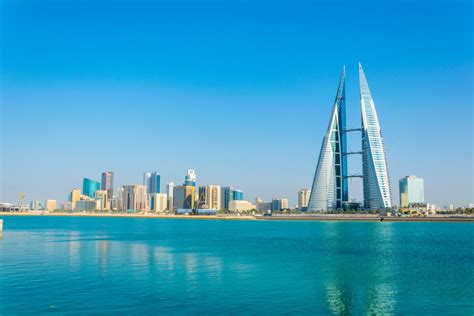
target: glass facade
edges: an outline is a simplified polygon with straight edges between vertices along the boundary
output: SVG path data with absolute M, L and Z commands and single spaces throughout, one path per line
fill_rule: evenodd
M 148 194 L 158 193 L 162 192 L 160 191 L 161 187 L 161 178 L 159 174 L 156 173 L 158 172 L 153 172 L 150 177 L 149 179 L 148 186 Z
M 238 190 L 234 190 L 233 193 L 233 200 L 244 200 L 244 196 L 242 191 Z
M 363 178 L 364 206 L 368 209 L 384 209 L 392 207 L 392 202 L 391 191 L 383 139 L 374 103 L 364 72 L 359 62 L 359 70 L 360 92 L 362 119 L 362 149 L 363 155 L 362 159 L 363 165 Z
M 325 136 L 324 136 L 315 173 L 307 210 L 310 211 L 319 211 L 341 209 L 344 202 L 348 200 L 347 163 L 346 154 L 346 144 L 345 123 L 346 119 L 345 108 L 345 68 L 343 68 L 329 125 Z
M 424 204 L 424 183 L 423 179 L 415 176 L 408 176 L 403 178 L 399 180 L 400 204 L 401 207 L 408 207 L 415 204 Z
M 87 178 L 84 178 L 83 181 L 83 195 L 85 195 L 92 198 L 95 198 L 95 193 L 96 191 L 101 189 L 101 183 Z

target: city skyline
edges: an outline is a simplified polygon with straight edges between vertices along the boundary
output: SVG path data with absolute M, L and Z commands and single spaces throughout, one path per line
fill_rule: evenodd
M 292 4 L 284 1 L 270 7 L 264 0 L 249 4 L 231 1 L 225 4 L 207 3 L 191 11 L 187 2 L 139 1 L 132 7 L 100 1 L 72 6 L 53 1 L 26 1 L 21 3 L 7 0 L 2 3 L 2 29 L 16 32 L 2 32 L 1 138 L 2 142 L 0 202 L 19 202 L 19 192 L 25 192 L 27 200 L 62 199 L 86 176 L 97 181 L 104 170 L 114 171 L 114 184 L 140 183 L 143 170 L 156 171 L 162 176 L 162 186 L 169 182 L 181 183 L 181 170 L 196 169 L 200 175 L 200 183 L 230 185 L 243 190 L 250 201 L 258 195 L 268 201 L 275 197 L 289 197 L 291 206 L 295 204 L 298 190 L 310 187 L 322 135 L 325 129 L 340 65 L 355 65 L 360 59 L 369 75 L 386 145 L 394 202 L 398 205 L 398 180 L 410 173 L 424 178 L 425 199 L 439 205 L 465 205 L 474 199 L 472 153 L 472 50 L 468 1 L 430 3 L 429 8 L 421 3 L 410 5 L 409 9 L 392 2 L 372 5 L 369 13 L 366 6 L 348 3 L 317 5 L 302 1 Z M 360 126 L 357 89 L 346 90 L 347 128 Z M 395 29 L 382 18 L 403 10 L 404 23 Z M 356 179 L 349 181 L 350 195 L 362 200 L 362 182 Z M 349 30 L 342 25 L 327 28 L 335 15 L 355 26 Z M 358 76 L 351 75 L 346 78 L 348 87 L 354 86 Z M 360 148 L 360 142 L 348 142 L 348 149 Z M 361 162 L 351 157 L 348 166 L 359 166 Z M 110 12 L 111 23 L 104 24 L 102 18 Z M 127 27 L 114 22 L 128 20 Z M 440 38 L 449 39 L 449 44 L 443 43 Z M 342 42 L 343 48 L 334 50 Z

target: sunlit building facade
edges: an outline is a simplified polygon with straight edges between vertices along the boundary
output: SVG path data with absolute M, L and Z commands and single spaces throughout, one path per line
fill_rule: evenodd
M 359 74 L 362 123 L 362 158 L 364 205 L 365 209 L 386 209 L 392 207 L 392 202 L 390 182 L 388 172 L 385 150 L 379 122 L 374 102 L 361 64 L 359 62 Z

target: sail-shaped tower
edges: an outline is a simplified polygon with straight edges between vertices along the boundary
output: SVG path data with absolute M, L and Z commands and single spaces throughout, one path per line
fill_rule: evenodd
M 384 209 L 392 207 L 391 190 L 389 178 L 384 144 L 375 106 L 363 69 L 359 62 L 360 99 L 361 101 L 362 127 L 362 160 L 364 203 L 364 207 L 368 209 Z
M 347 171 L 346 148 L 345 123 L 346 125 L 345 100 L 345 68 L 343 68 L 336 96 L 327 131 L 324 137 L 313 181 L 310 198 L 307 209 L 309 211 L 320 211 L 340 209 L 343 207 L 343 203 L 348 200 Z

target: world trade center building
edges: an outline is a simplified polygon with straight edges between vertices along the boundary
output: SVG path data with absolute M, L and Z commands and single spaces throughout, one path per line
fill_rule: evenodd
M 346 129 L 345 68 L 343 68 L 327 131 L 324 137 L 313 181 L 312 188 L 307 211 L 319 211 L 342 210 L 345 206 L 349 199 L 348 186 L 348 177 L 363 177 L 364 209 L 386 209 L 391 207 L 391 192 L 383 140 L 375 106 L 362 66 L 359 64 L 360 97 L 362 124 L 361 128 L 351 129 Z M 360 131 L 362 136 L 362 151 L 356 152 L 347 152 L 347 135 L 348 131 Z M 348 175 L 348 165 L 347 158 L 348 154 L 362 154 L 362 175 Z

